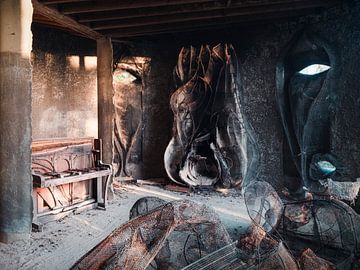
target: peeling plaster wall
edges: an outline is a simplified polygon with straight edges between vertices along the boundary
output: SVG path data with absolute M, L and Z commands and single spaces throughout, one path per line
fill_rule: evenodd
M 97 116 L 96 53 L 96 42 L 83 38 L 70 35 L 61 31 L 33 25 L 33 43 L 32 62 L 33 66 L 32 103 L 32 114 L 33 140 L 44 138 L 67 137 L 76 137 L 97 136 Z
M 344 5 L 339 8 L 333 8 L 321 14 L 314 15 L 262 27 L 242 29 L 213 30 L 198 34 L 191 33 L 173 36 L 163 40 L 154 41 L 152 46 L 137 43 L 132 45 L 132 52 L 134 56 L 150 56 L 152 60 L 149 76 L 145 78 L 146 90 L 144 101 L 144 109 L 147 121 L 145 127 L 145 133 L 143 149 L 147 154 L 144 158 L 141 170 L 144 178 L 163 176 L 163 168 L 162 157 L 171 132 L 172 113 L 168 105 L 170 94 L 173 89 L 172 72 L 175 65 L 180 48 L 188 45 L 215 44 L 219 42 L 231 42 L 235 47 L 238 56 L 244 93 L 242 100 L 245 111 L 245 116 L 253 127 L 260 152 L 260 165 L 257 169 L 260 180 L 271 182 L 279 191 L 283 185 L 283 154 L 284 135 L 275 97 L 276 83 L 276 66 L 282 52 L 295 33 L 305 28 L 309 29 L 328 40 L 329 45 L 334 48 L 335 56 L 338 62 L 338 79 L 334 83 L 338 89 L 338 100 L 334 109 L 335 117 L 332 128 L 332 146 L 334 154 L 338 155 L 346 168 L 343 180 L 348 181 L 353 181 L 360 176 L 360 111 L 359 78 L 357 66 L 360 61 L 359 49 L 360 39 L 360 3 L 352 6 Z

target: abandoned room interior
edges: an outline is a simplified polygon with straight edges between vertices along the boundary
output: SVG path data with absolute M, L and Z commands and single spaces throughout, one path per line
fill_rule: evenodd
M 0 0 L 0 270 L 21 269 L 126 269 L 191 270 L 276 269 L 297 270 L 360 269 L 360 130 L 360 25 L 360 1 L 353 0 L 90 0 Z

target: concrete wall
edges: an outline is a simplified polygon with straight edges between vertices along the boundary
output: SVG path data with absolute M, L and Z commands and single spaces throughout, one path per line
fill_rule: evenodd
M 73 36 L 62 31 L 33 25 L 32 29 L 33 33 L 33 46 L 32 59 L 33 69 L 32 114 L 33 140 L 43 138 L 66 137 L 77 137 L 92 136 L 97 137 L 97 111 L 96 58 L 96 42 L 84 38 Z
M 32 218 L 32 201 L 31 197 L 32 183 L 30 166 L 31 162 L 31 118 L 31 70 L 30 57 L 32 32 L 31 34 L 32 8 L 31 0 L 1 0 L 0 5 L 0 122 L 1 126 L 0 135 L 0 229 L 0 242 L 11 242 L 20 239 L 29 238 Z
M 297 32 L 305 28 L 309 28 L 318 35 L 325 38 L 334 51 L 338 64 L 338 79 L 333 82 L 337 86 L 338 100 L 333 112 L 335 116 L 332 129 L 332 150 L 339 158 L 346 168 L 343 180 L 353 181 L 360 176 L 359 166 L 360 154 L 360 117 L 359 78 L 356 67 L 359 63 L 360 29 L 360 4 L 352 6 L 344 6 L 329 10 L 321 14 L 299 18 L 291 21 L 260 27 L 205 31 L 201 33 L 191 33 L 184 35 L 176 35 L 162 40 L 148 41 L 147 45 L 137 43 L 132 45 L 133 56 L 151 56 L 150 72 L 145 84 L 144 110 L 146 114 L 145 134 L 143 147 L 144 157 L 142 166 L 143 177 L 163 177 L 163 167 L 162 158 L 171 130 L 172 115 L 168 106 L 170 93 L 173 89 L 172 78 L 172 71 L 177 59 L 177 55 L 181 47 L 191 44 L 195 46 L 206 43 L 229 42 L 233 43 L 236 49 L 241 71 L 242 85 L 244 92 L 242 100 L 246 116 L 253 127 L 260 152 L 259 178 L 272 183 L 280 189 L 283 184 L 283 145 L 285 140 L 275 97 L 276 83 L 276 66 L 282 51 Z

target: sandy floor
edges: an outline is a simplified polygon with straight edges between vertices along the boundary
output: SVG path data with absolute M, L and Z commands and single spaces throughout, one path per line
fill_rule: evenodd
M 114 198 L 109 204 L 106 211 L 100 210 L 89 210 L 76 214 L 72 214 L 59 221 L 46 224 L 42 232 L 31 233 L 30 241 L 21 241 L 7 245 L 0 243 L 0 270 L 25 269 L 68 269 L 80 258 L 102 240 L 116 228 L 128 220 L 129 211 L 133 204 L 140 198 L 146 196 L 156 196 L 169 201 L 181 199 L 188 199 L 204 203 L 214 208 L 220 217 L 231 236 L 235 239 L 239 231 L 247 227 L 249 221 L 243 201 L 240 195 L 234 192 L 225 196 L 223 194 L 215 192 L 199 194 L 190 194 L 167 191 L 158 186 L 138 185 L 121 185 L 116 188 Z

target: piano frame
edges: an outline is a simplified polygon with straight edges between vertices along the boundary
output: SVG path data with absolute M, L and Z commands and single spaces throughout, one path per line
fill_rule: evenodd
M 61 138 L 57 139 L 43 140 L 34 141 L 32 145 L 32 166 L 33 188 L 33 228 L 36 230 L 41 230 L 43 225 L 51 221 L 57 220 L 73 212 L 81 211 L 92 208 L 106 209 L 106 200 L 109 181 L 112 174 L 112 166 L 102 162 L 102 143 L 100 139 L 88 138 Z M 73 192 L 77 190 L 83 191 L 80 195 Z M 55 195 L 60 194 L 62 201 Z

